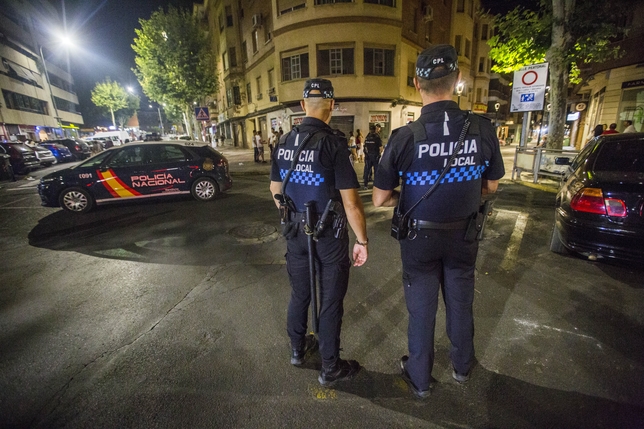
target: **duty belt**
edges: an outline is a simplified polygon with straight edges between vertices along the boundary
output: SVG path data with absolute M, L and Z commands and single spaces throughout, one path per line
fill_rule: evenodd
M 409 222 L 410 229 L 419 230 L 435 229 L 438 230 L 457 230 L 466 229 L 470 220 L 470 218 L 460 220 L 451 222 L 435 222 L 415 219 L 411 219 Z
M 306 223 L 306 213 L 304 212 L 292 212 L 290 216 L 290 220 L 293 222 L 298 223 Z M 331 224 L 333 221 L 334 216 L 329 216 L 326 221 L 325 224 Z M 314 221 L 316 221 L 319 216 L 319 214 L 314 216 Z

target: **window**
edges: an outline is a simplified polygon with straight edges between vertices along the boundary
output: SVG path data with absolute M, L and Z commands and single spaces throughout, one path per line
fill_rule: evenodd
M 233 103 L 233 97 L 232 90 L 231 88 L 227 88 L 226 92 L 227 102 L 227 106 L 228 108 L 232 107 Z
M 224 28 L 224 14 L 222 13 L 220 13 L 218 19 L 219 26 L 220 32 L 220 33 L 223 32 Z
M 6 108 L 17 110 L 49 115 L 47 107 L 48 103 L 42 100 L 24 95 L 5 90 L 2 91 L 5 102 Z
M 481 39 L 482 40 L 488 40 L 488 36 L 489 30 L 488 24 L 482 24 Z
M 479 60 L 478 72 L 483 73 L 485 72 L 485 59 L 484 57 L 480 57 Z
M 465 10 L 465 0 L 457 0 L 457 10 L 455 11 L 463 13 Z
M 328 49 L 318 49 L 318 76 L 329 75 L 333 75 L 354 74 L 354 48 L 332 48 Z
M 59 98 L 54 96 L 54 98 L 56 105 L 57 109 L 60 110 L 73 113 L 78 113 L 78 105 L 74 103 L 64 99 Z
M 394 76 L 394 57 L 395 51 L 392 49 L 370 48 L 364 48 L 364 75 L 373 75 Z
M 433 27 L 433 21 L 427 21 L 425 24 L 425 40 L 431 43 L 433 39 L 432 37 Z
M 414 87 L 414 83 L 413 79 L 415 76 L 415 63 L 411 61 L 408 62 L 407 79 L 407 86 Z
M 481 103 L 482 101 L 482 88 L 477 88 L 476 91 L 476 103 Z
M 182 150 L 182 149 L 174 145 L 151 145 L 150 148 L 152 161 L 155 163 L 164 162 L 172 162 L 185 161 L 187 157 L 185 153 Z
M 150 153 L 142 146 L 139 145 L 135 146 L 127 146 L 119 151 L 108 163 L 108 166 L 112 168 L 117 167 L 127 167 L 144 165 L 151 162 Z
M 455 37 L 455 41 L 454 46 L 459 56 L 462 56 L 462 36 L 460 35 L 456 35 Z
M 395 7 L 395 0 L 364 0 L 364 3 L 375 4 L 383 5 L 386 6 Z
M 226 21 L 226 26 L 228 27 L 232 27 L 233 25 L 233 17 L 232 8 L 231 6 L 227 6 L 225 7 Z
M 268 72 L 268 80 L 269 94 L 274 94 L 275 90 L 274 75 L 274 69 L 270 69 Z
M 298 54 L 282 58 L 281 62 L 282 68 L 282 81 L 286 81 L 304 78 L 309 78 L 309 56 L 307 52 Z
M 306 0 L 277 0 L 277 7 L 280 15 L 291 12 L 295 10 L 304 8 L 306 4 Z
M 263 25 L 264 29 L 264 34 L 265 38 L 264 39 L 265 43 L 267 43 L 272 40 L 272 26 L 270 21 L 267 17 Z
M 262 90 L 261 76 L 259 76 L 256 78 L 256 82 L 257 98 L 258 100 L 262 99 L 263 95 Z
M 418 34 L 418 24 L 419 20 L 418 13 L 418 8 L 416 7 L 414 7 L 411 16 L 413 20 L 411 30 L 413 33 Z
M 242 44 L 242 60 L 244 64 L 248 62 L 247 48 L 247 44 L 246 41 L 243 41 Z
M 464 56 L 469 59 L 470 58 L 471 42 L 469 39 L 466 39 L 465 43 L 465 47 Z
M 236 52 L 236 48 L 234 47 L 230 47 L 229 50 L 230 67 L 236 67 L 237 65 Z
M 249 104 L 252 100 L 252 93 L 251 88 L 251 84 L 250 82 L 246 84 L 247 102 L 249 102 Z
M 233 86 L 233 100 L 235 105 L 241 105 L 241 94 L 239 86 Z
M 228 70 L 229 66 L 228 56 L 228 52 L 227 51 L 222 54 L 222 64 L 225 71 Z
M 252 45 L 253 53 L 257 53 L 258 51 L 259 42 L 258 39 L 258 34 L 257 30 L 253 30 L 252 35 Z

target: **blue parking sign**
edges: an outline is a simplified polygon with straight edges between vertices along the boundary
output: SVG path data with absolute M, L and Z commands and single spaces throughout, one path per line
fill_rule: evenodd
M 524 94 L 521 94 L 520 99 L 521 102 L 534 102 L 535 100 L 535 94 L 533 93 L 528 93 Z

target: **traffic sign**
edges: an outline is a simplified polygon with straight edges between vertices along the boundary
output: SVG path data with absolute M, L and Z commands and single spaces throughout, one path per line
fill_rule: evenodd
M 206 121 L 210 119 L 208 107 L 198 107 L 196 108 L 195 109 L 195 115 L 197 120 Z
M 547 83 L 548 67 L 548 63 L 543 63 L 526 66 L 515 72 L 513 84 L 511 106 L 510 112 L 522 112 L 543 110 L 544 106 L 544 101 Z

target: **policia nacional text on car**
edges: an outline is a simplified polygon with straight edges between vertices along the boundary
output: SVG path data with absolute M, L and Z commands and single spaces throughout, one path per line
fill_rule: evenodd
M 416 62 L 415 86 L 421 95 L 423 106 L 418 121 L 392 132 L 374 179 L 373 200 L 375 206 L 397 206 L 392 221 L 392 234 L 400 240 L 403 274 L 403 286 L 409 316 L 408 339 L 409 356 L 403 356 L 400 363 L 402 376 L 417 397 L 429 396 L 434 354 L 434 332 L 439 288 L 441 288 L 446 308 L 446 330 L 451 343 L 452 376 L 459 384 L 467 381 L 474 363 L 473 326 L 474 271 L 478 248 L 477 235 L 484 219 L 484 212 L 479 213 L 481 195 L 496 191 L 504 170 L 499 143 L 489 119 L 460 110 L 451 97 L 460 76 L 455 49 L 449 45 L 438 45 L 422 52 Z M 402 179 L 401 192 L 394 190 Z
M 356 236 L 352 254 L 355 266 L 362 266 L 368 258 L 366 224 L 362 203 L 358 193 L 359 184 L 354 170 L 350 162 L 347 141 L 343 134 L 328 127 L 334 106 L 333 86 L 328 79 L 310 79 L 305 84 L 301 105 L 306 114 L 301 124 L 283 136 L 273 152 L 270 189 L 278 206 L 287 244 L 287 269 L 292 290 L 287 316 L 287 331 L 291 344 L 291 364 L 302 365 L 307 355 L 318 347 L 315 337 L 307 334 L 307 312 L 310 302 L 313 308 L 311 326 L 318 334 L 322 368 L 318 380 L 323 385 L 331 385 L 337 381 L 351 379 L 361 367 L 356 361 L 339 359 L 340 335 L 343 312 L 343 300 L 347 291 L 350 265 L 347 220 Z M 318 316 L 315 282 L 318 278 L 320 303 Z

